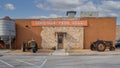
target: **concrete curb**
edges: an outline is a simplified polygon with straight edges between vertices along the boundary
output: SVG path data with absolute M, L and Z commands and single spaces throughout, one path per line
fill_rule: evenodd
M 43 54 L 39 54 L 35 53 L 31 54 L 26 54 L 14 53 L 15 54 L 11 53 L 7 53 L 5 54 L 1 54 L 5 56 L 7 55 L 16 56 L 49 56 L 49 54 L 45 54 L 47 53 Z
M 69 56 L 115 56 L 120 55 L 120 54 L 69 54 Z
M 5 54 L 0 54 L 1 55 L 6 56 L 4 55 L 8 55 L 15 56 L 13 55 L 20 56 L 115 56 L 120 55 L 120 54 L 85 54 L 75 53 L 69 54 L 71 53 L 67 54 L 57 54 L 53 55 L 52 53 L 34 53 L 28 54 L 16 53 L 3 53 Z
M 25 52 L 17 53 L 18 52 L 12 53 L 11 50 L 0 50 L 0 55 L 12 55 L 25 56 L 54 56 L 52 55 L 57 56 L 105 56 L 116 55 L 114 56 L 119 55 L 120 55 L 120 50 L 112 51 L 99 52 L 87 50 L 81 50 L 80 52 L 72 53 L 68 52 L 70 53 L 66 52 L 56 52 L 52 51 L 54 52 L 44 53 L 45 52 L 38 53 L 34 53 L 30 52 L 29 54 L 29 52 Z

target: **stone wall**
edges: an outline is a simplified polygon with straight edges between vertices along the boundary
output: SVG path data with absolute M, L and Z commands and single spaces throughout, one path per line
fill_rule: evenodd
M 66 32 L 67 33 L 65 37 L 64 35 L 63 42 L 63 47 L 66 48 L 70 47 L 71 48 L 77 48 L 75 47 L 80 48 L 82 49 L 83 47 L 84 33 L 84 28 L 82 27 L 42 27 L 41 38 L 42 36 L 42 47 L 45 48 L 51 48 L 55 46 L 57 46 L 58 42 L 57 44 L 57 34 L 56 36 L 55 32 Z
M 120 40 L 120 25 L 117 25 L 116 32 L 116 40 Z

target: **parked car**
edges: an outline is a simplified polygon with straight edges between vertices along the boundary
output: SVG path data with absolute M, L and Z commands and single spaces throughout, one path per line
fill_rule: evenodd
M 120 48 L 120 40 L 116 40 L 115 46 L 116 48 Z

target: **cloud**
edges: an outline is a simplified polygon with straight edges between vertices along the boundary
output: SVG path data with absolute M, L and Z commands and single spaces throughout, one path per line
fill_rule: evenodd
M 52 4 L 55 5 L 77 5 L 81 4 L 80 0 L 46 0 L 47 2 Z
M 94 0 L 96 1 L 92 0 L 44 0 L 44 2 L 40 2 L 40 0 L 35 0 L 37 1 L 36 6 L 37 7 L 40 9 L 44 10 L 48 10 L 61 12 L 65 12 L 69 10 L 74 10 L 78 12 L 85 11 L 98 11 L 100 16 L 115 16 L 120 17 L 120 11 L 119 13 L 120 9 L 120 1 L 116 0 Z
M 7 4 L 5 4 L 4 7 L 6 10 L 14 10 L 15 8 L 13 4 L 9 3 Z
M 95 6 L 93 2 L 89 1 L 91 2 L 88 2 L 84 5 L 78 6 L 74 9 L 77 11 L 97 11 L 97 7 Z
M 58 15 L 54 14 L 50 14 L 49 17 L 51 18 L 55 18 L 60 17 Z
M 31 16 L 27 18 L 33 19 L 46 18 L 53 18 L 62 17 L 55 14 L 51 14 L 48 16 Z
M 32 19 L 36 19 L 43 18 L 47 18 L 47 16 L 30 16 L 26 18 L 29 19 L 29 18 Z
M 102 3 L 98 8 L 98 10 L 99 12 L 104 14 L 105 17 L 105 15 L 108 16 L 115 16 L 119 17 L 120 15 L 120 11 L 119 13 L 120 9 L 120 1 L 103 1 Z
M 36 2 L 36 7 L 38 7 L 40 9 L 49 10 L 60 11 L 64 12 L 62 11 L 72 10 L 78 6 L 79 6 L 84 3 L 83 2 L 82 0 L 44 0 L 44 2 L 40 2 L 40 0 L 35 0 L 39 2 Z

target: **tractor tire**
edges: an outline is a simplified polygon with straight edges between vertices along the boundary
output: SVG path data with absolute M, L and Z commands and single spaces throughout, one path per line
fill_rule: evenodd
M 105 51 L 106 47 L 106 45 L 104 43 L 100 42 L 98 43 L 96 43 L 96 50 L 100 52 L 101 52 Z
M 35 47 L 37 52 L 38 50 L 38 46 L 36 42 Z
M 115 51 L 115 47 L 110 47 L 109 50 L 111 51 Z
M 33 54 L 34 52 L 35 54 L 37 50 L 34 46 L 32 49 Z
M 23 43 L 21 50 L 24 52 L 26 51 L 26 47 Z
M 90 47 L 91 50 L 94 51 L 97 49 L 95 47 L 94 44 L 91 44 Z

